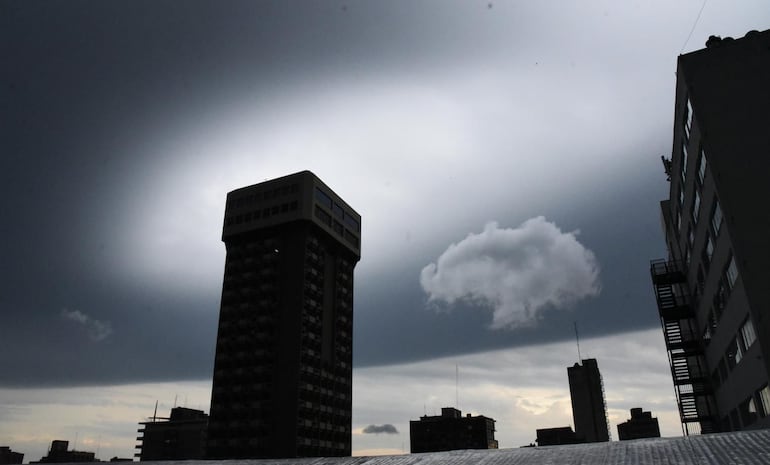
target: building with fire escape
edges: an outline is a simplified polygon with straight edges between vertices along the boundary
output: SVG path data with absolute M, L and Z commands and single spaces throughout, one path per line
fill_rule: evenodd
M 661 202 L 662 221 L 669 257 L 651 262 L 651 273 L 684 433 L 691 434 L 770 427 L 770 288 L 767 284 L 770 273 L 770 216 L 764 203 L 770 196 L 770 129 L 770 30 L 752 31 L 739 39 L 711 37 L 704 48 L 678 57 L 672 156 L 663 162 L 670 181 L 669 198 Z

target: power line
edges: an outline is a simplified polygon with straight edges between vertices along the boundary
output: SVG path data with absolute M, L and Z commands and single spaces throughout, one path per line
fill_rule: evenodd
M 680 55 L 681 54 L 689 41 L 698 23 L 702 13 L 708 0 L 704 0 L 693 25 L 687 37 L 687 38 L 680 51 Z

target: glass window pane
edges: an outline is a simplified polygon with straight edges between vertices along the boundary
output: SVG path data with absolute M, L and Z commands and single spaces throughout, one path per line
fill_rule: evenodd
M 718 199 L 715 197 L 711 221 L 712 228 L 715 235 L 718 235 L 721 228 L 722 221 L 723 219 L 721 210 Z
M 705 152 L 701 149 L 698 168 L 698 178 L 700 183 L 703 184 L 705 177 L 707 160 L 706 162 Z
M 748 319 L 741 328 L 741 338 L 744 348 L 746 349 L 750 348 L 756 339 L 756 334 L 753 325 L 752 320 Z
M 734 286 L 737 279 L 738 275 L 737 267 L 735 263 L 734 257 L 731 257 L 726 273 L 728 284 L 731 291 Z

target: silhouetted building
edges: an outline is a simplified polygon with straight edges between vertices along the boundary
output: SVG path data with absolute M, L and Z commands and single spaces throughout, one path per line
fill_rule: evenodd
M 575 432 L 580 442 L 598 442 L 609 441 L 609 431 L 604 394 L 603 384 L 596 359 L 583 359 L 582 366 L 576 362 L 573 367 L 568 367 L 568 374 Z
M 433 452 L 468 449 L 498 449 L 498 441 L 494 439 L 495 426 L 495 420 L 481 415 L 473 417 L 469 414 L 463 418 L 460 410 L 450 407 L 442 408 L 441 416 L 422 416 L 419 421 L 410 421 L 410 449 L 412 453 Z
M 651 412 L 645 411 L 641 408 L 633 408 L 630 410 L 631 418 L 625 422 L 617 425 L 619 440 L 628 440 L 646 438 L 660 437 L 660 430 L 657 418 L 652 417 Z
M 94 462 L 96 461 L 94 452 L 68 450 L 69 442 L 65 440 L 53 440 L 47 456 L 41 458 L 39 462 L 29 462 L 32 463 L 62 463 L 85 462 Z
M 24 455 L 25 454 L 11 451 L 10 447 L 6 446 L 0 446 L 0 465 L 21 464 L 23 460 Z
M 770 305 L 770 246 L 770 217 L 763 203 L 770 197 L 770 183 L 766 180 L 770 169 L 770 60 L 768 54 L 770 31 L 753 31 L 738 40 L 710 38 L 705 49 L 678 56 L 672 158 L 663 162 L 670 181 L 669 199 L 661 202 L 662 220 L 669 257 L 651 262 L 651 272 L 682 423 L 686 434 L 770 427 L 770 320 L 767 316 Z
M 134 455 L 143 461 L 184 460 L 204 458 L 208 417 L 203 411 L 181 407 L 173 407 L 169 418 L 158 421 L 155 417 L 152 421 L 141 422 L 138 431 L 142 435 L 136 439 L 141 443 L 135 447 L 140 450 Z
M 559 427 L 539 429 L 536 430 L 537 439 L 536 441 L 538 446 L 545 446 L 569 444 L 574 444 L 582 442 L 577 438 L 576 433 L 568 426 L 566 427 Z
M 349 456 L 351 452 L 353 286 L 353 270 L 360 257 L 361 218 L 354 210 L 311 172 L 302 172 L 233 191 L 228 194 L 222 237 L 227 250 L 213 381 L 207 456 L 211 458 L 269 458 L 315 456 Z

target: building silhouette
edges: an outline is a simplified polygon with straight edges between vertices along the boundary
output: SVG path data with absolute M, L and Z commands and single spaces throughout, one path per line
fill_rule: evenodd
M 546 446 L 570 444 L 574 444 L 582 442 L 577 438 L 576 434 L 571 427 L 567 426 L 565 427 L 558 427 L 538 429 L 536 431 L 536 441 L 538 446 Z
M 351 452 L 353 287 L 353 270 L 360 257 L 361 216 L 310 171 L 305 171 L 233 191 L 228 194 L 222 238 L 227 250 L 216 350 L 207 450 L 207 457 L 217 459 L 319 456 L 349 456 Z
M 764 204 L 770 193 L 767 175 L 770 171 L 770 88 L 769 31 L 752 31 L 739 39 L 710 37 L 706 48 L 680 56 L 678 60 L 672 151 L 671 159 L 663 159 L 670 183 L 668 199 L 661 202 L 662 220 L 669 257 L 651 262 L 651 272 L 683 428 L 686 434 L 770 427 L 770 391 L 768 384 L 770 369 L 770 287 L 767 283 L 770 269 L 770 217 Z
M 173 407 L 169 417 L 160 419 L 153 417 L 152 421 L 141 422 L 138 432 L 143 435 L 137 438 L 141 443 L 135 447 L 140 450 L 134 455 L 142 461 L 187 460 L 204 458 L 208 417 L 203 411 L 181 407 Z
M 441 415 L 433 416 L 422 416 L 419 421 L 410 421 L 410 449 L 412 453 L 436 452 L 453 450 L 474 449 L 498 449 L 498 441 L 494 439 L 495 426 L 495 420 L 481 415 L 475 417 L 468 414 L 463 418 L 460 410 L 450 407 L 446 407 L 441 409 Z
M 39 462 L 29 462 L 32 463 L 64 463 L 87 462 L 93 462 L 97 461 L 94 452 L 72 450 L 68 450 L 69 446 L 69 442 L 65 440 L 53 440 L 47 456 L 41 458 Z
M 14 452 L 7 446 L 0 446 L 0 465 L 22 464 L 24 453 Z
M 633 408 L 630 410 L 631 418 L 625 422 L 617 425 L 619 440 L 628 440 L 646 438 L 660 437 L 660 432 L 658 419 L 653 417 L 651 412 L 645 411 L 641 408 Z
M 609 441 L 609 431 L 604 394 L 603 384 L 596 359 L 584 359 L 581 364 L 575 363 L 573 367 L 568 367 L 568 374 L 575 432 L 579 442 L 598 442 Z

